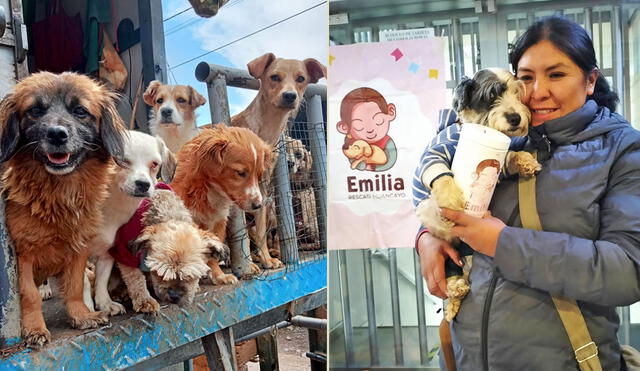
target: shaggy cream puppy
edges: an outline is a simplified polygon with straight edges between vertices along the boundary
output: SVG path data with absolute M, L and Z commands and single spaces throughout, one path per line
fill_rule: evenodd
M 134 310 L 138 312 L 155 312 L 159 310 L 159 304 L 148 291 L 145 274 L 142 270 L 148 271 L 155 295 L 163 302 L 184 305 L 191 303 L 199 287 L 199 279 L 206 276 L 210 270 L 206 262 L 211 253 L 221 260 L 228 259 L 228 248 L 214 234 L 200 229 L 194 224 L 188 211 L 178 196 L 170 190 L 158 189 L 149 200 L 148 209 L 142 215 L 144 228 L 140 236 L 128 245 L 132 254 L 141 257 L 142 269 L 117 263 L 133 303 Z

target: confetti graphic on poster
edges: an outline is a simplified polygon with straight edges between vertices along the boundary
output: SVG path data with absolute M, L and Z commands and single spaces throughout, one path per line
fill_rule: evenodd
M 438 112 L 451 104 L 445 101 L 444 60 L 445 38 L 430 38 L 425 39 L 331 47 L 328 85 L 329 99 L 328 149 L 330 172 L 328 178 L 329 198 L 328 221 L 328 249 L 412 247 L 419 224 L 411 202 L 411 183 L 414 170 L 425 147 L 436 133 Z

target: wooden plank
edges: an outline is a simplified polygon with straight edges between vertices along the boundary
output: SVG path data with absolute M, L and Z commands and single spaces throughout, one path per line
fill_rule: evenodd
M 274 331 L 260 336 L 256 338 L 258 346 L 258 353 L 261 371 L 270 371 L 279 370 L 278 354 L 277 345 L 276 331 Z
M 209 367 L 212 370 L 235 371 L 237 370 L 233 336 L 233 331 L 231 327 L 229 327 L 202 338 L 202 343 Z

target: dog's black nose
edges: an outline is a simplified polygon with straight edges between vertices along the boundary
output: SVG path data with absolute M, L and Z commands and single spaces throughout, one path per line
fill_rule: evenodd
M 52 126 L 47 129 L 47 140 L 50 144 L 55 145 L 62 145 L 66 143 L 68 139 L 68 131 L 65 127 L 61 126 Z
M 173 110 L 170 108 L 163 108 L 161 111 L 161 115 L 165 118 L 170 118 L 172 115 Z
M 252 205 L 251 206 L 253 210 L 256 210 L 261 208 L 262 207 L 261 203 L 252 203 Z
M 291 91 L 287 91 L 282 94 L 282 96 L 283 100 L 287 103 L 292 103 L 296 101 L 297 95 L 295 92 Z
M 510 113 L 505 115 L 506 119 L 509 124 L 513 126 L 517 126 L 520 124 L 521 118 L 519 114 L 515 113 Z
M 296 162 L 291 161 L 287 161 L 288 167 L 290 169 L 292 169 L 294 167 L 295 163 Z
M 168 290 L 168 295 L 171 302 L 174 303 L 178 303 L 182 297 L 183 293 L 181 290 L 171 289 Z
M 136 180 L 135 182 L 136 190 L 140 192 L 146 192 L 149 190 L 150 186 L 150 182 L 142 180 Z

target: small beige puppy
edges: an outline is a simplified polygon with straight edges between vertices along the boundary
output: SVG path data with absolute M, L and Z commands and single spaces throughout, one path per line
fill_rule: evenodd
M 357 140 L 350 145 L 346 145 L 343 148 L 343 152 L 346 157 L 354 160 L 351 164 L 351 169 L 356 169 L 359 164 L 363 162 L 368 166 L 371 165 L 382 165 L 387 163 L 388 159 L 384 151 L 378 146 L 370 144 L 363 140 Z

